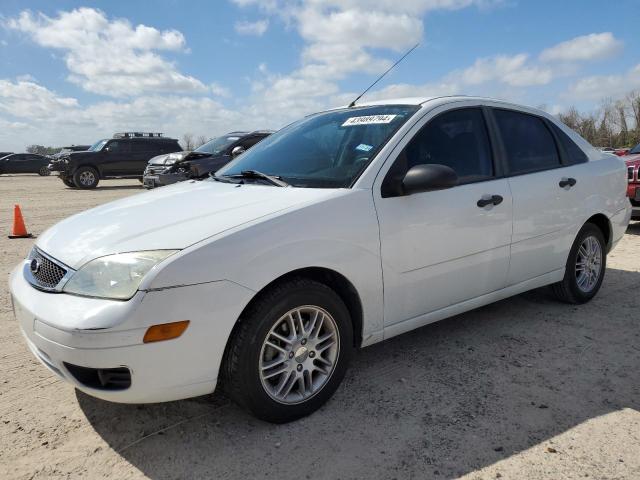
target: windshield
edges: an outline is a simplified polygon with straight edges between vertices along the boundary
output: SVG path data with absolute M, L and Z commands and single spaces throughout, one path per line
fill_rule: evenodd
M 313 188 L 349 188 L 372 159 L 398 129 L 420 107 L 401 105 L 391 106 L 387 105 L 335 110 L 310 116 L 290 125 L 263 140 L 215 174 L 218 176 L 240 175 L 242 171 L 253 170 L 278 177 L 293 186 Z
M 241 138 L 238 136 L 223 136 L 221 137 L 215 138 L 206 143 L 199 147 L 194 150 L 195 152 L 212 154 L 213 155 L 219 154 L 226 150 L 229 146 Z
M 629 154 L 640 154 L 640 144 L 638 144 L 629 151 Z
M 88 150 L 88 151 L 92 151 L 96 152 L 101 150 L 104 146 L 107 143 L 108 139 L 102 139 L 93 144 Z

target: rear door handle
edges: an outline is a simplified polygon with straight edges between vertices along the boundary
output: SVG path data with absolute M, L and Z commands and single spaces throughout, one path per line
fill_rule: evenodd
M 479 200 L 478 199 L 477 205 L 478 207 L 483 208 L 491 204 L 495 205 L 499 205 L 503 200 L 503 197 L 499 195 L 494 195 L 490 196 L 484 197 Z
M 562 188 L 569 186 L 567 187 L 573 187 L 577 182 L 578 181 L 574 178 L 570 178 L 564 177 L 560 180 L 559 185 Z

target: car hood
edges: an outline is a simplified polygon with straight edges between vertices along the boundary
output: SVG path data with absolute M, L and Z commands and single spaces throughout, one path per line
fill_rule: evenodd
M 640 160 L 640 154 L 629 154 L 631 155 L 626 155 L 620 158 L 622 158 L 625 162 L 628 166 L 632 164 L 637 164 Z
M 212 236 L 241 225 L 291 208 L 321 201 L 340 194 L 344 190 L 330 189 L 283 188 L 256 184 L 243 185 L 208 181 L 188 181 L 157 189 L 105 204 L 96 208 L 77 214 L 58 223 L 39 237 L 36 243 L 41 250 L 75 270 L 91 259 L 110 254 L 143 250 L 168 249 L 183 249 Z

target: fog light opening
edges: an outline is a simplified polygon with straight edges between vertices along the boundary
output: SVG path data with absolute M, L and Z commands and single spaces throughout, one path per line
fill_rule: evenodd
M 184 333 L 190 322 L 189 320 L 175 322 L 155 325 L 148 328 L 143 339 L 143 343 L 149 343 L 168 340 L 180 337 Z

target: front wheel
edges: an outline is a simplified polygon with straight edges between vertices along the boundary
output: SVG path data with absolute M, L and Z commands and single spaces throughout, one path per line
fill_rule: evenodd
M 587 222 L 578 234 L 570 251 L 566 265 L 564 279 L 552 286 L 555 294 L 562 301 L 574 304 L 581 304 L 590 301 L 598 292 L 604 278 L 606 266 L 606 244 L 601 230 L 593 224 Z
M 76 187 L 72 180 L 66 177 L 62 176 L 60 177 L 64 185 L 71 188 L 76 188 Z
M 94 168 L 90 167 L 79 167 L 73 175 L 73 182 L 76 187 L 82 189 L 91 189 L 95 188 L 98 184 L 99 180 L 98 172 Z
M 46 166 L 44 166 L 39 169 L 38 174 L 41 176 L 49 176 L 51 172 L 50 171 Z
M 349 312 L 341 298 L 331 289 L 324 284 L 308 279 L 300 278 L 284 282 L 262 295 L 242 317 L 231 339 L 225 356 L 224 373 L 225 388 L 233 399 L 261 419 L 276 423 L 288 422 L 310 414 L 322 406 L 334 393 L 344 376 L 353 351 L 353 331 Z

